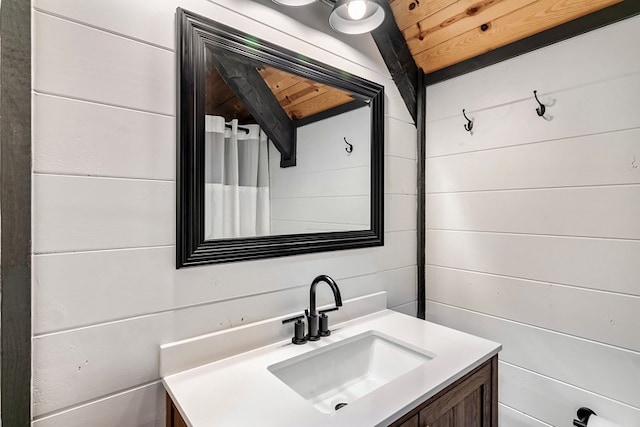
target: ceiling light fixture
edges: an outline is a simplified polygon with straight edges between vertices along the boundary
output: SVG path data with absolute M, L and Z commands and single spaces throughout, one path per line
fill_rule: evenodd
M 329 17 L 329 22 L 331 26 L 335 31 L 347 34 L 361 34 L 369 32 L 377 28 L 384 22 L 385 16 L 385 10 L 382 3 L 388 0 L 319 0 L 323 3 L 332 6 L 332 11 Z M 287 6 L 304 6 L 315 2 L 318 0 L 271 0 L 277 4 Z
M 384 0 L 337 0 L 329 17 L 329 22 L 332 28 L 339 32 L 347 34 L 361 34 L 369 32 L 375 29 L 382 24 L 385 18 L 385 12 L 381 2 Z
M 347 5 L 348 13 L 351 19 L 355 20 L 359 20 L 363 18 L 366 12 L 367 5 L 365 0 L 351 0 Z
M 275 3 L 287 6 L 302 6 L 310 4 L 315 2 L 317 0 L 273 0 Z

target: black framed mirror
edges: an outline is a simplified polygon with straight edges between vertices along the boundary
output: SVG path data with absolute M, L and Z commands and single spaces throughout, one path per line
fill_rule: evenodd
M 319 62 L 193 13 L 177 8 L 178 63 L 177 120 L 178 162 L 177 167 L 177 268 L 190 266 L 384 245 L 384 90 L 383 86 Z

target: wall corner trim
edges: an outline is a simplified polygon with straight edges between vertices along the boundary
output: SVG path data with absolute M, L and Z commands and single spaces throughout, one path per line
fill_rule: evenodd
M 30 426 L 31 420 L 31 201 L 31 2 L 27 0 L 4 0 L 0 12 L 0 42 L 1 46 L 0 73 L 0 113 L 1 121 L 0 172 L 1 242 L 0 281 L 2 295 L 0 312 L 1 364 L 2 423 L 7 426 Z

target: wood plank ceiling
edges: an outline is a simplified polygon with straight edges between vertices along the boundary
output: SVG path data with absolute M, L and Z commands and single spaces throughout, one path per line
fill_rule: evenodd
M 389 0 L 397 25 L 402 32 L 417 65 L 427 73 L 442 69 L 535 34 L 618 3 L 623 0 Z
M 354 98 L 349 93 L 333 87 L 310 80 L 272 67 L 264 66 L 262 69 L 258 70 L 276 98 L 289 117 L 293 120 L 302 119 L 334 108 L 354 100 Z
M 265 66 L 258 70 L 263 79 L 290 119 L 296 120 L 308 117 L 331 109 L 354 100 L 350 93 L 274 68 Z M 205 114 L 223 116 L 226 120 L 237 119 L 242 124 L 256 123 L 254 118 L 234 92 L 225 82 L 217 71 L 212 65 L 207 71 L 205 87 Z

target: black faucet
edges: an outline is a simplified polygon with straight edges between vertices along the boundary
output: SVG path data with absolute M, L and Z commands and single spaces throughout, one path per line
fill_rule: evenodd
M 325 282 L 330 286 L 334 296 L 336 308 L 325 310 L 323 312 L 335 310 L 342 305 L 342 301 L 340 291 L 335 281 L 330 277 L 326 275 L 318 275 L 313 281 L 310 288 L 310 308 L 306 313 L 308 320 L 308 335 L 307 339 L 311 341 L 317 341 L 322 336 L 330 335 L 328 329 L 325 324 L 323 330 L 319 334 L 318 327 L 318 315 L 316 305 L 316 287 L 321 282 Z M 326 319 L 326 315 L 323 315 Z

